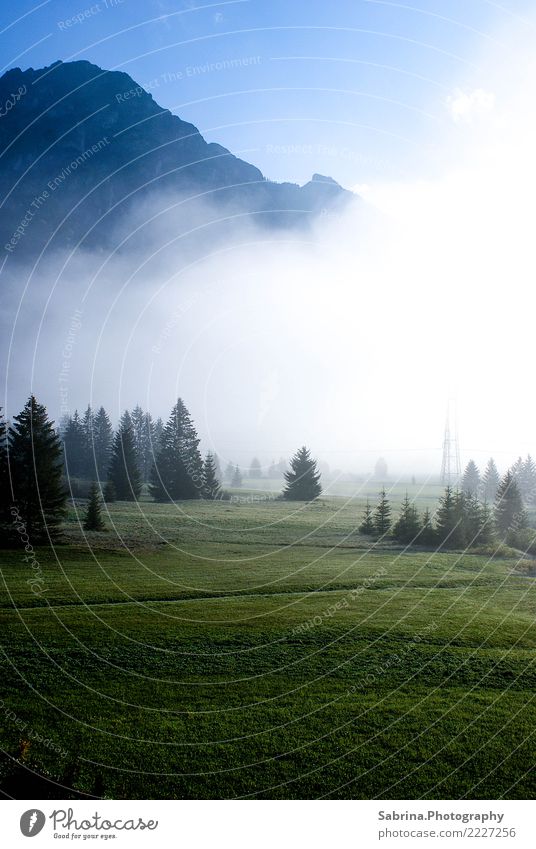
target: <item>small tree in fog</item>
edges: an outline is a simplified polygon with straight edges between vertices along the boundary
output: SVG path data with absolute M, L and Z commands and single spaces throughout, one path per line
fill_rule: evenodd
M 203 497 L 207 499 L 213 500 L 217 499 L 220 494 L 221 490 L 220 484 L 217 475 L 217 470 L 214 455 L 209 452 L 206 456 L 203 466 Z
M 362 521 L 358 529 L 361 534 L 368 535 L 374 535 L 375 531 L 373 516 L 373 512 L 368 499 L 367 500 Z
M 494 460 L 491 457 L 487 465 L 482 478 L 481 493 L 481 497 L 483 501 L 493 504 L 495 500 L 500 481 L 500 477 Z
M 101 514 L 101 499 L 99 487 L 95 481 L 93 481 L 90 488 L 88 504 L 83 525 L 84 530 L 93 531 L 105 531 L 106 527 Z
M 375 479 L 379 481 L 384 481 L 387 479 L 388 471 L 387 463 L 383 457 L 380 457 L 377 461 L 375 465 L 374 474 Z
M 466 495 L 475 496 L 479 494 L 481 487 L 481 480 L 478 468 L 473 460 L 470 460 L 467 465 L 464 471 L 461 484 L 461 489 Z
M 283 492 L 283 496 L 286 500 L 309 501 L 315 500 L 322 493 L 322 488 L 320 482 L 321 474 L 318 472 L 316 460 L 312 458 L 308 449 L 303 445 L 292 458 L 290 462 L 290 468 L 284 475 L 286 482 L 286 486 Z
M 254 457 L 251 462 L 248 477 L 254 479 L 258 479 L 262 477 L 262 473 L 261 466 L 260 462 L 257 457 Z
M 374 525 L 376 533 L 380 536 L 387 534 L 391 526 L 391 509 L 385 488 L 383 488 L 380 494 L 378 503 L 374 512 Z
M 234 468 L 233 473 L 231 480 L 231 486 L 235 488 L 242 488 L 242 474 L 237 464 Z

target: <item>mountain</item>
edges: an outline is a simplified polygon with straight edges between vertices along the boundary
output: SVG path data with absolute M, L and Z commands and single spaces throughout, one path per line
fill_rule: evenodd
M 207 213 L 199 212 L 200 200 L 203 209 L 210 208 L 213 221 L 238 216 L 267 227 L 292 228 L 306 225 L 319 210 L 336 208 L 354 197 L 330 178 L 315 174 L 306 186 L 271 182 L 254 166 L 238 158 L 218 144 L 207 143 L 197 128 L 162 107 L 126 73 L 104 70 L 86 61 L 56 63 L 41 70 L 14 68 L 0 77 L 0 245 L 3 253 L 16 258 L 27 258 L 44 249 L 83 247 L 108 249 L 130 239 L 143 242 L 146 212 L 165 217 L 167 232 L 180 234 L 188 217 L 188 204 L 197 203 L 195 219 L 199 224 Z

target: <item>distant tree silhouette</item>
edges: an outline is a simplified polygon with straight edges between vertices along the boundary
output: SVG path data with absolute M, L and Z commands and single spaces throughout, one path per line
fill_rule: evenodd
M 254 479 L 258 479 L 262 477 L 262 471 L 260 462 L 256 456 L 252 460 L 250 465 L 248 477 Z
M 493 504 L 495 500 L 500 481 L 500 477 L 494 460 L 491 457 L 487 465 L 482 478 L 481 495 L 483 501 Z
M 234 488 L 238 488 L 242 487 L 242 483 L 243 481 L 241 472 L 237 464 L 234 468 L 233 474 L 231 480 L 231 486 Z
M 221 493 L 221 489 L 217 474 L 216 465 L 213 454 L 209 452 L 206 456 L 203 467 L 203 489 L 202 493 L 204 498 L 214 500 L 218 498 Z
M 286 487 L 283 492 L 283 497 L 287 500 L 312 501 L 316 499 L 322 492 L 320 481 L 321 476 L 317 469 L 317 463 L 311 456 L 309 450 L 303 445 L 293 457 L 290 462 L 290 469 L 285 472 Z
M 367 500 L 362 521 L 358 529 L 361 534 L 368 535 L 374 535 L 375 531 L 373 516 L 373 512 L 368 499 Z
M 179 398 L 163 431 L 157 455 L 152 469 L 150 491 L 153 498 L 158 502 L 183 499 L 193 499 L 201 497 L 203 488 L 203 463 L 199 449 L 199 439 L 190 415 L 183 401 Z
M 467 495 L 473 495 L 477 496 L 479 494 L 481 487 L 481 480 L 478 468 L 472 458 L 468 463 L 463 474 L 461 484 L 461 490 Z
M 407 544 L 418 541 L 418 536 L 421 529 L 421 523 L 418 512 L 414 505 L 411 501 L 407 492 L 401 506 L 400 514 L 393 528 L 393 535 L 396 540 L 402 543 Z
M 142 486 L 136 453 L 131 418 L 127 410 L 121 417 L 119 428 L 114 437 L 108 479 L 113 484 L 117 500 L 134 501 L 139 498 Z
M 99 480 L 105 480 L 109 469 L 113 432 L 112 426 L 109 418 L 103 406 L 101 406 L 93 419 L 93 432 L 92 450 L 93 460 L 92 473 L 96 475 Z
M 374 472 L 374 476 L 376 480 L 380 481 L 384 481 L 387 479 L 388 471 L 387 463 L 383 457 L 380 457 L 376 462 Z
M 374 512 L 374 525 L 376 533 L 380 536 L 387 534 L 391 526 L 391 509 L 385 488 L 383 488 L 379 496 L 379 500 Z
M 505 536 L 510 529 L 519 527 L 518 522 L 521 520 L 523 524 L 525 520 L 525 513 L 522 500 L 517 483 L 511 470 L 504 475 L 498 487 L 495 503 L 495 523 L 498 531 L 501 535 Z

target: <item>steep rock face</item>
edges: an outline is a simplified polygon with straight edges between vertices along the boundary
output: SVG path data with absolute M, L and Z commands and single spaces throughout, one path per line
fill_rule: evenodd
M 3 253 L 18 257 L 31 255 L 43 249 L 50 238 L 50 247 L 110 247 L 127 218 L 146 200 L 165 197 L 202 198 L 219 208 L 227 206 L 253 216 L 256 222 L 266 226 L 289 227 L 304 225 L 317 210 L 345 203 L 352 196 L 329 178 L 316 175 L 303 187 L 288 183 L 280 184 L 269 182 L 256 167 L 236 157 L 220 145 L 206 142 L 197 128 L 164 109 L 126 73 L 105 71 L 86 61 L 58 63 L 41 70 L 12 69 L 0 78 L 0 244 Z

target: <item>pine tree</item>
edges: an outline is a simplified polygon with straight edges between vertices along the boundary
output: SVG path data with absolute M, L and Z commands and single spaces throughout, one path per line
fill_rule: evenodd
M 416 542 L 421 528 L 421 524 L 417 510 L 410 500 L 407 491 L 405 497 L 402 503 L 400 515 L 393 528 L 393 535 L 396 540 L 402 543 L 407 544 Z
M 254 479 L 258 479 L 262 477 L 262 471 L 260 462 L 256 456 L 252 460 L 250 465 L 248 477 Z
M 65 467 L 65 471 L 67 478 L 76 478 L 83 477 L 87 466 L 87 459 L 85 437 L 83 426 L 76 409 L 74 415 L 68 419 L 63 436 L 63 456 Z
M 159 416 L 154 423 L 154 434 L 153 449 L 153 453 L 155 456 L 157 452 L 160 445 L 164 429 L 164 425 L 162 420 Z
M 529 454 L 523 464 L 519 475 L 518 484 L 524 504 L 531 504 L 534 502 L 536 494 L 536 466 L 530 454 Z
M 101 406 L 95 415 L 93 421 L 93 437 L 92 446 L 93 468 L 99 480 L 106 479 L 110 463 L 110 459 L 113 434 L 112 426 L 109 418 L 104 408 Z
M 463 521 L 463 494 L 458 493 L 454 493 L 451 487 L 447 486 L 443 495 L 440 499 L 438 509 L 436 515 L 436 526 L 437 540 L 445 548 L 459 548 L 464 546 L 465 542 L 465 537 Z
M 217 475 L 217 470 L 213 453 L 207 453 L 203 467 L 203 498 L 214 500 L 219 497 L 221 493 L 221 489 Z
M 156 426 L 153 421 L 150 413 L 145 413 L 138 404 L 131 413 L 136 454 L 140 471 L 141 478 L 143 482 L 148 482 L 155 459 L 156 451 Z
M 495 529 L 493 512 L 487 503 L 484 503 L 481 507 L 481 520 L 480 529 L 475 544 L 482 546 L 487 546 L 493 544 L 495 537 Z
M 283 492 L 283 496 L 286 500 L 311 501 L 315 500 L 322 492 L 320 481 L 321 476 L 317 469 L 317 463 L 311 456 L 309 450 L 303 445 L 290 460 L 290 468 L 284 475 L 286 482 L 286 486 Z
M 234 468 L 233 475 L 231 481 L 231 486 L 234 488 L 241 488 L 243 480 L 241 472 L 237 464 Z
M 108 479 L 113 484 L 117 499 L 127 501 L 134 501 L 138 499 L 141 492 L 141 481 L 135 449 L 131 418 L 126 410 L 121 418 L 119 428 L 114 437 Z
M 513 476 L 512 472 L 508 471 L 501 481 L 497 493 L 495 503 L 495 521 L 498 532 L 504 537 L 510 529 L 514 528 L 520 516 L 524 516 L 524 509 L 522 500 L 517 483 Z
M 494 503 L 496 496 L 498 487 L 500 482 L 500 478 L 493 458 L 490 458 L 487 465 L 482 480 L 481 493 L 482 501 L 490 503 Z
M 461 485 L 462 492 L 470 496 L 479 494 L 481 486 L 481 480 L 478 468 L 473 460 L 470 460 L 467 465 L 463 474 Z
M 105 531 L 106 527 L 101 514 L 101 504 L 100 491 L 96 481 L 93 481 L 90 488 L 89 497 L 86 513 L 83 525 L 85 531 Z
M 200 498 L 203 488 L 203 463 L 198 447 L 200 441 L 189 413 L 182 400 L 179 398 L 171 413 L 170 418 L 164 428 L 151 474 L 150 492 L 154 499 L 161 502 L 171 500 Z
M 81 477 L 90 479 L 94 474 L 93 438 L 94 416 L 90 405 L 88 404 L 82 420 L 83 441 L 83 445 L 81 461 L 82 467 Z
M 381 482 L 387 480 L 388 470 L 387 463 L 383 457 L 380 457 L 376 462 L 374 472 L 374 477 L 376 480 Z
M 145 414 L 139 403 L 130 413 L 132 425 L 132 430 L 135 452 L 141 479 L 144 480 L 144 449 L 145 437 L 144 433 L 145 427 Z
M 59 536 L 60 526 L 65 514 L 66 494 L 62 485 L 62 454 L 61 441 L 47 415 L 46 409 L 32 395 L 19 415 L 15 417 L 8 435 L 8 460 L 14 503 L 23 522 L 30 541 L 33 545 Z
M 361 534 L 368 535 L 374 535 L 375 529 L 373 518 L 373 512 L 368 499 L 367 500 L 362 521 L 358 529 Z
M 483 508 L 478 499 L 476 494 L 471 494 L 463 493 L 463 501 L 461 505 L 462 520 L 464 530 L 465 544 L 470 547 L 478 544 L 480 539 L 483 523 Z
M 379 496 L 379 501 L 375 509 L 374 518 L 374 524 L 376 533 L 380 536 L 387 534 L 391 526 L 391 509 L 385 488 L 383 488 Z
M 10 513 L 11 501 L 11 486 L 9 473 L 7 447 L 7 430 L 1 408 L 0 409 L 0 547 L 8 545 L 13 537 L 13 518 Z
M 422 525 L 418 540 L 419 544 L 426 546 L 431 546 L 435 544 L 437 538 L 435 529 L 433 525 L 430 511 L 427 507 L 424 511 L 422 519 Z

